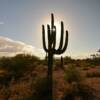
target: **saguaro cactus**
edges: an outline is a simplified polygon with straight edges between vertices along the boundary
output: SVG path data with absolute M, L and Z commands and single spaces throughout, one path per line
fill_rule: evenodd
M 51 14 L 51 26 L 49 25 L 47 25 L 48 39 L 48 47 L 46 46 L 45 33 L 45 28 L 43 24 L 42 27 L 42 33 L 43 47 L 46 53 L 48 53 L 48 73 L 47 77 L 48 75 L 49 88 L 50 92 L 49 90 L 51 98 L 50 100 L 52 100 L 52 95 L 53 97 L 52 92 L 53 92 L 52 90 L 52 86 L 53 76 L 52 78 L 53 74 L 52 76 L 53 72 L 52 70 L 53 66 L 53 55 L 55 54 L 59 55 L 63 53 L 66 49 L 68 44 L 68 31 L 66 31 L 65 44 L 63 45 L 64 30 L 64 26 L 62 20 L 61 23 L 61 34 L 60 43 L 58 49 L 55 48 L 56 44 L 56 27 L 54 23 L 54 16 L 55 15 Z
M 61 57 L 61 66 L 60 64 L 61 69 L 65 70 L 64 69 L 64 63 L 62 55 Z

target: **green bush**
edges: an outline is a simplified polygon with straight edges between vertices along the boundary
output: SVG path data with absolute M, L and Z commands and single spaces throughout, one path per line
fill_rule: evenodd
M 89 77 L 100 77 L 100 72 L 87 72 L 86 76 Z
M 71 88 L 67 90 L 66 91 L 63 96 L 62 99 L 63 100 L 96 100 L 95 94 L 94 96 L 95 90 L 94 89 L 86 85 L 80 84 L 76 84 L 78 83 L 75 84 L 68 88 Z
M 38 64 L 40 61 L 40 59 L 34 56 L 22 54 L 19 54 L 13 57 L 4 57 L 0 58 L 0 68 L 9 72 L 10 74 L 11 75 L 16 78 L 16 77 L 20 77 L 21 76 L 26 72 L 30 70 L 31 72 L 34 68 L 34 67 L 38 66 L 35 64 Z
M 48 79 L 46 78 L 40 78 L 38 79 L 37 79 L 34 86 L 33 87 L 33 91 L 34 91 L 32 96 L 27 99 L 28 100 L 49 100 L 50 97 L 49 92 L 48 83 Z
M 0 58 L 0 68 L 3 69 L 8 70 L 12 64 L 12 59 L 9 57 L 4 57 Z
M 64 59 L 64 64 L 68 64 L 76 62 L 75 61 L 75 60 L 68 56 L 67 55 Z
M 70 66 L 66 69 L 65 74 L 65 80 L 70 83 L 74 82 L 78 82 L 82 80 L 82 78 L 79 71 L 72 65 L 73 66 Z

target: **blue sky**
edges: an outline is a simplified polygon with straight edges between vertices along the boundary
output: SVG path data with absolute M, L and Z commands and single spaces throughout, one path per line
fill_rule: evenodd
M 66 55 L 70 55 L 71 56 L 76 55 L 74 56 L 79 56 L 90 53 L 94 52 L 98 49 L 100 48 L 100 0 L 0 0 L 0 36 L 4 37 L 8 37 L 8 38 L 16 41 L 20 41 L 24 43 L 28 44 L 36 48 L 41 49 L 42 49 L 42 35 L 41 30 L 42 32 L 41 25 L 44 24 L 48 23 L 48 21 L 46 20 L 50 19 L 50 14 L 53 13 L 54 13 L 55 17 L 55 21 L 58 17 L 59 21 L 59 23 L 62 19 L 64 21 L 65 29 L 67 29 L 69 32 L 69 41 L 68 50 L 66 51 Z

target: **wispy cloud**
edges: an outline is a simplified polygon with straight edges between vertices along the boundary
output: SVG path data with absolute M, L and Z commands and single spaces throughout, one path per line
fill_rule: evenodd
M 41 58 L 43 58 L 43 54 L 44 55 L 42 50 L 32 46 L 32 45 L 27 44 L 20 41 L 16 41 L 9 38 L 0 36 L 0 56 L 13 56 L 20 53 L 24 53 L 33 55 L 37 56 Z

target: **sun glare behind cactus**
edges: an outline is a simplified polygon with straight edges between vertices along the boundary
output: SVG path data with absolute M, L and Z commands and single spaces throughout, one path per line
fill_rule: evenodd
M 55 42 L 57 42 L 57 46 L 58 46 L 61 34 L 61 21 L 58 21 L 61 19 L 56 19 L 56 15 L 55 18 L 55 20 L 54 25 L 55 25 L 57 29 L 56 30 L 57 32 L 56 37 L 57 41 Z M 46 25 L 48 24 L 51 25 L 51 21 L 50 18 L 47 18 L 43 20 L 43 24 Z M 46 32 L 45 36 L 46 34 L 46 41 L 47 39 L 47 28 L 45 27 Z M 55 29 L 54 28 L 54 30 L 55 30 Z

